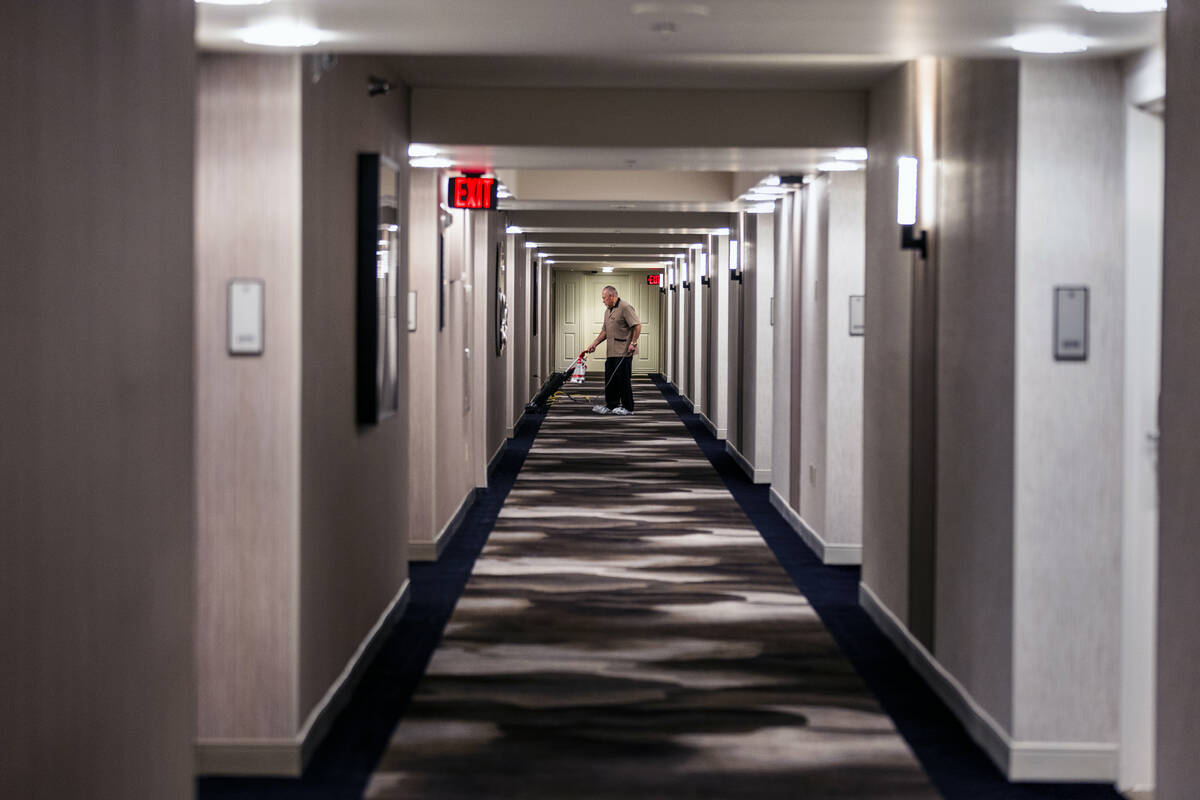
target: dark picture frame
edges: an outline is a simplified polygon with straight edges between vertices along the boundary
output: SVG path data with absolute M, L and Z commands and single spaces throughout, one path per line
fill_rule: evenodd
M 360 153 L 358 160 L 358 218 L 356 272 L 356 415 L 359 425 L 373 425 L 397 413 L 399 394 L 399 274 L 403 239 L 400 184 L 401 171 L 397 163 L 377 153 Z
M 495 353 L 497 357 L 502 356 L 507 343 L 508 331 L 508 302 L 506 293 L 507 283 L 507 243 L 497 242 L 495 246 L 495 263 L 494 267 L 495 283 L 495 327 L 494 334 Z
M 532 271 L 531 312 L 531 336 L 538 336 L 538 312 L 540 303 L 539 290 L 539 264 L 536 258 L 531 261 L 532 266 L 531 273 Z
M 445 299 L 446 292 L 445 261 L 445 236 L 444 232 L 440 232 L 438 242 L 438 330 L 441 331 L 445 329 L 446 306 Z

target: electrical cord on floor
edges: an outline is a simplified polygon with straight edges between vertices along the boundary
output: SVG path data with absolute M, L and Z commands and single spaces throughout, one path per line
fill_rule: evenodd
M 557 391 L 548 398 L 547 405 L 552 405 L 557 401 L 561 399 L 565 399 L 578 404 L 587 404 L 600 403 L 603 399 L 603 395 L 591 396 L 569 392 L 561 391 Z M 614 369 L 611 374 L 605 382 L 603 389 L 605 395 L 608 386 L 616 376 L 618 370 Z M 632 359 L 635 353 L 630 353 L 620 357 L 623 362 L 626 359 Z M 581 354 L 581 358 L 586 352 Z M 621 366 L 619 362 L 618 368 Z

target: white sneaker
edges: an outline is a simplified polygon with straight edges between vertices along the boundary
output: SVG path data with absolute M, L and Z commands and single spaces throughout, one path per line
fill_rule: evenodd
M 630 415 L 634 412 L 628 410 L 623 407 L 617 407 L 610 412 L 615 415 Z
M 606 414 L 610 413 L 610 409 L 604 405 L 596 405 L 592 407 L 592 412 L 599 414 Z

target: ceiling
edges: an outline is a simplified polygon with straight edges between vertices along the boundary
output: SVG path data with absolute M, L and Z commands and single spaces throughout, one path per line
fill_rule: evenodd
M 705 2 L 631 2 L 627 0 L 275 0 L 267 5 L 232 7 L 203 4 L 198 7 L 197 42 L 208 49 L 254 49 L 240 43 L 236 31 L 258 21 L 285 17 L 311 24 L 327 33 L 318 50 L 396 54 L 405 79 L 413 86 L 567 86 L 727 88 L 864 88 L 890 65 L 922 55 L 1000 56 L 1009 53 L 1005 39 L 1026 30 L 1054 26 L 1091 37 L 1095 53 L 1133 51 L 1158 41 L 1162 25 L 1161 14 L 1096 14 L 1083 9 L 1077 0 L 709 0 Z
M 1092 55 L 1129 53 L 1162 41 L 1162 14 L 1096 14 L 1083 9 L 1080 0 L 706 0 L 702 2 L 619 0 L 274 0 L 266 5 L 235 7 L 202 4 L 197 6 L 197 44 L 203 49 L 236 51 L 267 50 L 241 43 L 237 32 L 254 24 L 282 19 L 314 26 L 323 31 L 323 42 L 310 50 L 335 53 L 375 53 L 389 56 L 398 75 L 411 87 L 449 88 L 478 87 L 740 90 L 864 90 L 902 62 L 924 55 L 1013 58 L 1007 37 L 1049 27 L 1090 37 Z M 542 243 L 541 251 L 594 262 L 562 268 L 593 268 L 603 262 L 621 267 L 662 256 L 644 245 L 657 242 L 672 250 L 707 238 L 695 215 L 730 219 L 740 174 L 809 172 L 832 153 L 807 148 L 730 148 L 489 146 L 484 144 L 439 146 L 439 155 L 455 163 L 517 170 L 728 171 L 732 187 L 728 201 L 682 192 L 670 197 L 630 188 L 627 197 L 533 197 L 520 192 L 504 206 L 512 222 L 538 210 L 582 214 L 587 221 L 529 227 L 528 239 Z M 672 211 L 676 223 L 635 224 L 631 219 L 659 217 Z

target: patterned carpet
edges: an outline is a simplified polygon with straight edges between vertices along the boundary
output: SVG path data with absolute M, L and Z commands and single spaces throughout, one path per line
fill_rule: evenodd
M 891 800 L 938 797 L 909 749 L 754 529 L 659 391 L 646 378 L 635 378 L 637 413 L 626 418 L 590 414 L 590 405 L 559 400 L 545 421 L 411 704 L 366 789 L 368 798 L 887 798 Z M 600 394 L 600 382 L 588 381 L 587 394 Z

